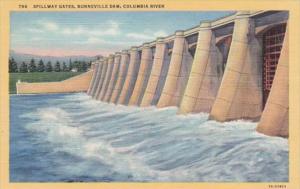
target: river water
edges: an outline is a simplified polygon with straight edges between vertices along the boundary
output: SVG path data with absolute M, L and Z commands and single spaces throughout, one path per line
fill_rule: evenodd
M 158 109 L 154 107 L 144 108 L 131 107 L 109 104 L 97 101 L 83 93 L 76 94 L 24 95 L 10 95 L 10 182 L 17 182 L 154 182 L 246 182 L 288 181 L 288 140 L 280 137 L 269 137 L 255 132 L 256 123 L 241 120 L 223 123 L 208 120 L 208 114 L 201 113 L 186 116 L 176 115 L 177 108 L 173 107 Z

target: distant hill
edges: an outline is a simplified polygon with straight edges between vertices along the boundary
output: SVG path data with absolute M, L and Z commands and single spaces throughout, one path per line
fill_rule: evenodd
M 93 56 L 64 56 L 60 57 L 52 56 L 44 56 L 29 54 L 25 54 L 16 52 L 12 50 L 10 50 L 10 54 L 9 56 L 10 58 L 14 58 L 15 60 L 18 64 L 19 66 L 24 60 L 24 62 L 29 63 L 32 58 L 35 59 L 36 64 L 41 58 L 46 64 L 46 62 L 51 61 L 51 62 L 53 65 L 58 61 L 62 63 L 62 62 L 66 62 L 68 66 L 70 58 L 72 61 L 72 62 L 76 60 L 79 61 L 85 61 L 87 62 L 95 60 L 99 57 L 103 57 L 101 55 Z

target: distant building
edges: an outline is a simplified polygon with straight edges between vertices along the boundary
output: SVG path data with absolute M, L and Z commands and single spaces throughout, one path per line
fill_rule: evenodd
M 78 72 L 78 68 L 73 68 L 72 67 L 71 72 Z

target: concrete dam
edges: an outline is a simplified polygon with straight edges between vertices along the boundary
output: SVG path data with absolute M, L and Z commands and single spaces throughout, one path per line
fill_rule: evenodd
M 204 112 L 209 114 L 209 118 L 220 122 L 243 119 L 258 121 L 257 131 L 266 135 L 288 137 L 289 100 L 288 65 L 289 50 L 288 46 L 288 21 L 289 13 L 285 11 L 240 11 L 230 16 L 211 21 L 203 21 L 196 27 L 186 30 L 180 30 L 169 36 L 160 37 L 153 41 L 112 54 L 105 58 L 93 62 L 91 71 L 79 76 L 60 82 L 52 83 L 50 87 L 42 83 L 17 83 L 17 90 L 19 94 L 26 93 L 45 93 L 74 92 L 85 91 L 94 99 L 109 103 L 140 107 L 155 106 L 159 108 L 174 106 L 178 107 L 178 114 L 188 114 Z M 72 86 L 70 90 L 63 86 Z

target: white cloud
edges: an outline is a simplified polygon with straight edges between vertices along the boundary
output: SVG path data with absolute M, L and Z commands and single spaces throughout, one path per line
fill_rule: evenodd
M 50 31 L 55 31 L 59 29 L 59 27 L 57 23 L 53 22 L 40 22 L 40 23 L 44 28 L 45 30 Z
M 31 33 L 41 33 L 50 32 L 48 31 L 54 32 L 58 34 L 69 35 L 69 36 L 73 35 L 76 36 L 80 35 L 89 36 L 113 36 L 117 35 L 121 33 L 120 30 L 119 23 L 115 21 L 110 20 L 100 26 L 99 25 L 93 26 L 74 26 L 76 27 L 65 26 L 59 25 L 59 24 L 52 21 L 44 21 L 40 20 L 36 23 L 41 27 L 39 28 L 30 28 L 26 31 L 28 31 Z
M 53 32 L 58 30 L 59 29 L 59 25 L 56 23 L 51 21 L 47 21 L 39 20 L 38 22 L 37 20 L 37 25 L 34 25 L 31 27 L 26 29 L 28 32 L 38 34 L 38 33 L 42 33 L 51 31 Z M 36 26 L 36 28 L 34 27 L 33 26 Z
M 125 35 L 129 38 L 141 40 L 154 40 L 158 37 L 162 37 L 167 36 L 167 33 L 165 31 L 161 30 L 155 32 L 147 30 L 142 33 L 129 33 Z
M 142 39 L 148 40 L 149 39 L 153 39 L 153 36 L 151 35 L 139 33 L 129 33 L 125 35 L 127 36 L 127 37 L 135 39 L 141 39 L 144 40 Z
M 161 30 L 156 32 L 153 34 L 155 37 L 164 37 L 168 35 L 165 31 Z
M 45 32 L 41 29 L 33 28 L 27 28 L 27 32 L 28 31 L 32 33 L 42 33 Z
M 141 32 L 134 32 L 122 33 L 119 23 L 113 20 L 109 20 L 104 22 L 95 23 L 94 25 L 76 24 L 78 25 L 68 24 L 62 24 L 58 22 L 54 22 L 53 20 L 37 20 L 35 27 L 31 27 L 26 30 L 32 34 L 31 41 L 45 41 L 44 36 L 39 34 L 47 34 L 50 32 L 60 39 L 68 38 L 69 43 L 87 45 L 93 45 L 91 46 L 100 45 L 117 46 L 121 46 L 125 48 L 126 46 L 137 45 L 142 42 L 147 41 L 152 41 L 159 37 L 163 37 L 168 35 L 164 30 L 160 30 L 146 29 Z M 120 35 L 122 34 L 126 38 L 111 38 L 109 41 L 106 37 L 111 36 L 111 37 Z M 47 41 L 52 40 L 48 38 Z
M 94 44 L 105 43 L 105 41 L 99 38 L 93 37 L 89 37 L 86 42 L 86 43 L 90 44 Z
M 43 39 L 39 37 L 33 37 L 32 36 L 31 41 L 41 41 Z
M 81 44 L 97 44 L 97 45 L 101 44 L 110 45 L 125 45 L 125 46 L 131 43 L 127 41 L 111 41 L 105 40 L 101 38 L 97 37 L 89 37 L 85 40 L 78 41 L 74 41 L 74 43 Z
M 118 23 L 114 21 L 108 21 L 108 22 L 100 27 L 101 26 L 92 27 L 88 27 L 78 26 L 74 28 L 66 27 L 62 29 L 62 34 L 69 35 L 76 35 L 95 36 L 114 36 L 120 34 L 120 28 Z
M 69 35 L 79 35 L 86 34 L 87 30 L 86 32 L 86 29 L 81 26 L 79 26 L 75 28 L 69 28 L 67 27 L 62 29 L 61 32 L 62 34 Z

